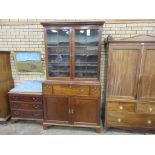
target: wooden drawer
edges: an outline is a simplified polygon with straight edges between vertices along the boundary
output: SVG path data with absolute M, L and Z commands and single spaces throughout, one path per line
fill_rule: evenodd
M 46 95 L 52 95 L 52 84 L 43 84 L 43 94 Z
M 42 96 L 40 95 L 25 95 L 13 94 L 9 94 L 9 96 L 10 102 L 15 101 L 31 102 L 42 102 Z
M 18 109 L 33 110 L 42 110 L 42 103 L 36 102 L 30 102 L 32 103 L 26 102 L 10 102 L 11 108 L 12 109 Z
M 73 85 L 53 85 L 53 95 L 67 95 L 72 96 L 76 95 L 85 96 L 89 96 L 89 86 L 83 86 L 77 85 L 79 86 Z
M 137 106 L 137 110 L 136 108 L 137 112 L 138 113 L 142 113 L 151 114 L 155 114 L 155 103 L 138 103 Z
M 24 110 L 12 110 L 12 116 L 18 118 L 27 118 L 38 119 L 42 119 L 43 117 L 43 112 L 41 111 L 34 111 L 26 110 L 28 111 Z
M 111 111 L 126 112 L 135 112 L 135 103 L 121 102 L 107 102 L 106 109 L 107 111 Z
M 107 126 L 111 126 L 115 127 L 115 126 L 132 127 L 142 127 L 146 128 L 149 127 L 147 128 L 155 127 L 155 116 L 153 115 L 142 114 L 130 113 L 113 112 L 107 112 L 107 118 L 106 120 Z
M 101 92 L 100 87 L 99 85 L 95 86 L 90 86 L 90 95 L 92 96 L 99 97 Z

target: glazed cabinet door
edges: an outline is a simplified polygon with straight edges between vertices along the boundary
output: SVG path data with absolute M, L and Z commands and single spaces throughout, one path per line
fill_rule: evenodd
M 72 113 L 72 123 L 75 125 L 99 125 L 99 100 L 94 98 L 86 97 L 72 97 L 71 100 L 71 105 L 72 109 L 71 107 Z
M 68 97 L 55 97 L 48 96 L 44 97 L 44 117 L 45 121 L 49 121 L 53 123 L 64 123 L 62 124 L 67 123 L 68 125 L 69 121 L 69 101 Z
M 135 99 L 137 94 L 137 85 L 139 70 L 139 61 L 141 54 L 141 47 L 137 45 L 133 44 L 113 44 L 115 45 L 110 45 L 109 50 L 108 64 L 107 79 L 107 98 L 124 99 Z
M 147 101 L 147 100 L 151 101 L 155 101 L 155 44 L 151 44 L 149 45 L 145 44 L 144 47 L 143 54 L 144 60 L 141 66 L 140 80 L 138 92 L 138 99 L 141 100 Z

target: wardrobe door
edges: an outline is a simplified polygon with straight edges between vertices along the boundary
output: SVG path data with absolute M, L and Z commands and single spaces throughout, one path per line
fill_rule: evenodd
M 121 44 L 117 43 L 118 44 L 111 44 L 111 46 L 109 48 L 108 66 L 107 79 L 107 99 L 117 98 L 118 99 L 135 99 L 137 94 L 137 82 L 139 70 L 139 61 L 141 54 L 141 48 L 139 45 L 135 44 L 125 43 Z
M 138 92 L 138 98 L 139 100 L 143 100 L 148 101 L 146 100 L 152 101 L 150 100 L 155 101 L 155 44 L 149 44 L 149 43 L 144 45 L 143 56 L 144 56 L 144 60 L 141 67 L 140 80 Z

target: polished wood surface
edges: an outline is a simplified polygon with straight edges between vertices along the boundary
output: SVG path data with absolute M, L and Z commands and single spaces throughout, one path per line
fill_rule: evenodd
M 132 128 L 130 127 L 134 127 L 149 128 L 154 128 L 155 126 L 155 119 L 154 115 L 143 114 L 129 113 L 112 112 L 108 112 L 107 115 L 107 127 L 111 127 L 109 126 L 115 127 L 120 126 L 125 127 L 129 127 L 130 130 Z
M 99 125 L 99 112 L 100 114 L 99 109 L 99 104 L 98 106 L 99 102 L 98 99 L 94 98 L 87 97 L 89 98 L 83 97 L 74 97 L 72 98 L 71 99 L 71 105 L 73 108 L 73 124 L 77 124 L 92 123 L 92 124 Z
M 114 97 L 115 98 L 123 98 L 134 99 L 136 95 L 136 84 L 137 86 L 136 80 L 138 64 L 138 58 L 140 53 L 138 48 L 137 47 L 129 48 L 124 45 L 116 46 L 118 45 L 110 47 L 109 57 L 108 59 L 109 61 L 108 65 L 107 90 L 107 97 L 110 98 Z
M 130 38 L 118 40 L 119 41 L 113 40 L 110 36 L 105 43 L 109 42 L 106 46 L 108 66 L 107 72 L 106 99 L 105 125 L 105 128 L 112 127 L 133 130 L 151 130 L 155 128 L 155 85 L 154 86 L 155 80 L 155 37 L 147 35 L 141 35 L 135 36 Z
M 46 74 L 47 80 L 43 82 L 43 96 L 44 118 L 43 126 L 45 130 L 49 125 L 57 125 L 85 127 L 95 128 L 98 133 L 100 130 L 100 97 L 101 93 L 100 80 L 100 69 L 101 47 L 101 39 L 102 27 L 103 23 L 93 22 L 91 24 L 88 22 L 77 22 L 73 23 L 43 23 L 45 36 L 46 65 Z M 58 40 L 54 37 L 57 32 L 57 37 L 62 38 Z M 57 47 L 61 45 L 61 49 Z M 57 50 L 50 49 L 51 47 Z M 65 49 L 67 46 L 67 50 Z
M 10 115 L 10 109 L 9 105 L 8 96 L 7 94 L 9 90 L 13 87 L 14 83 L 12 77 L 10 61 L 10 53 L 8 52 L 0 52 L 0 100 L 1 98 L 0 103 L 0 121 L 4 121 L 7 120 Z
M 107 102 L 107 105 L 106 109 L 107 111 L 111 111 L 126 112 L 135 112 L 136 108 L 136 103 L 128 102 L 130 103 L 126 102 L 118 102 L 114 101 L 116 102 Z
M 139 100 L 150 100 L 155 101 L 155 83 L 154 85 L 155 81 L 155 44 L 147 45 L 146 43 L 144 50 L 144 62 L 142 67 L 143 67 L 142 71 L 141 72 L 140 79 L 139 96 L 138 95 Z
M 9 93 L 9 98 L 11 110 L 11 115 L 12 115 L 11 119 L 13 123 L 13 121 L 22 120 L 29 120 L 38 121 L 42 122 L 43 118 L 43 110 L 42 99 L 42 95 L 40 94 L 35 94 L 21 93 Z
M 58 122 L 69 123 L 69 104 L 68 99 L 69 101 L 68 97 L 63 97 L 57 96 L 59 97 L 55 97 L 51 96 L 53 97 L 44 97 L 44 120 L 46 121 L 50 121 L 50 120 Z
M 141 114 L 145 113 L 143 114 L 155 114 L 155 102 L 151 102 L 153 103 L 146 101 L 148 102 L 139 102 L 137 105 L 136 112 Z

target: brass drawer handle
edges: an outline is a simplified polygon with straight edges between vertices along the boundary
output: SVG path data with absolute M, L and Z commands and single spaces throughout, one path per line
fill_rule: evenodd
M 153 109 L 152 108 L 151 106 L 149 109 L 149 110 L 151 113 Z
M 123 110 L 123 106 L 120 106 L 119 109 L 122 110 Z
M 21 115 L 20 114 L 20 112 L 18 111 L 14 111 L 13 114 L 17 116 Z
M 119 118 L 117 119 L 118 123 L 121 123 L 123 121 Z
M 33 97 L 33 99 L 32 97 L 33 101 L 37 102 L 39 99 L 38 97 Z
M 33 108 L 37 109 L 41 106 L 39 104 L 33 104 Z

